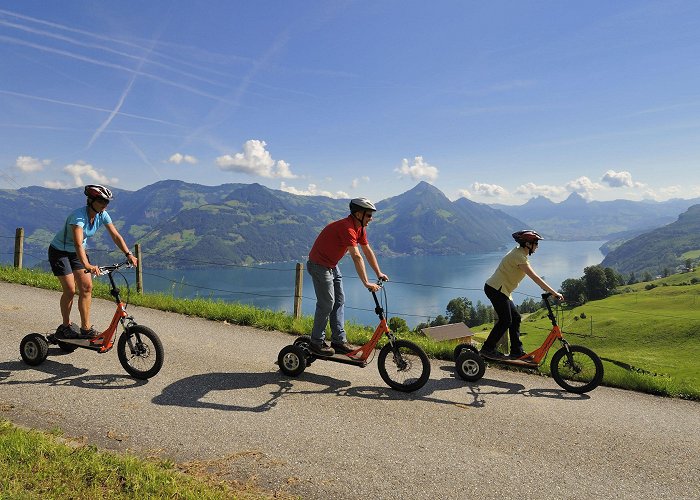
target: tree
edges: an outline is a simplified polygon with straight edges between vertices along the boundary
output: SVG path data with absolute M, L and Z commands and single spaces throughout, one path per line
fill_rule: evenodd
M 396 333 L 403 332 L 408 332 L 409 330 L 407 323 L 403 318 L 398 317 L 394 316 L 389 319 L 388 324 L 390 330 Z
M 531 313 L 537 311 L 540 307 L 540 302 L 536 301 L 532 298 L 526 298 L 521 304 L 516 307 L 519 313 Z
M 607 286 L 608 292 L 610 292 L 620 285 L 624 285 L 625 284 L 623 276 L 619 273 L 610 267 L 606 267 L 604 270 L 606 276 Z
M 585 267 L 583 279 L 585 286 L 586 295 L 589 300 L 598 300 L 607 297 L 609 293 L 606 273 L 602 266 L 598 265 Z
M 561 286 L 561 290 L 568 303 L 573 304 L 584 304 L 587 300 L 585 282 L 581 279 L 575 279 L 571 278 L 563 281 Z
M 476 313 L 475 317 L 473 321 L 473 325 L 468 325 L 471 326 L 490 323 L 494 322 L 494 311 L 492 306 L 488 306 L 481 302 L 482 301 L 477 301 L 476 309 Z
M 444 316 L 442 315 L 438 315 L 434 320 L 430 322 L 430 326 L 441 326 L 445 325 L 449 323 L 448 319 Z
M 446 308 L 446 312 L 449 323 L 458 323 L 462 322 L 466 324 L 471 318 L 470 314 L 473 306 L 470 300 L 465 297 L 458 297 L 449 301 Z

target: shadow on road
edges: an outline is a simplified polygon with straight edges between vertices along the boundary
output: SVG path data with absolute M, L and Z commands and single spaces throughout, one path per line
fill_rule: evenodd
M 153 398 L 152 402 L 158 405 L 215 409 L 226 411 L 264 412 L 273 409 L 285 394 L 334 394 L 338 396 L 385 400 L 423 401 L 465 407 L 481 408 L 486 406 L 485 396 L 500 396 L 517 395 L 527 397 L 542 397 L 571 400 L 589 399 L 587 395 L 578 395 L 555 389 L 527 389 L 521 384 L 483 378 L 477 383 L 469 383 L 457 378 L 451 370 L 443 369 L 452 376 L 436 380 L 430 380 L 423 388 L 411 393 L 399 392 L 388 387 L 366 386 L 354 386 L 348 381 L 307 372 L 297 378 L 289 378 L 279 372 L 247 373 L 210 373 L 191 376 L 180 380 L 166 387 L 161 394 Z M 264 401 L 260 402 L 260 394 L 251 395 L 247 390 L 271 386 L 271 390 Z M 454 400 L 455 389 L 458 395 L 466 393 L 466 401 Z M 228 392 L 218 401 L 214 401 L 214 392 Z M 321 386 L 318 390 L 298 388 L 307 387 L 309 383 Z M 450 391 L 451 398 L 441 398 L 439 392 Z
M 125 389 L 145 385 L 147 381 L 134 379 L 128 375 L 116 374 L 85 375 L 89 370 L 85 368 L 78 368 L 73 365 L 60 363 L 48 359 L 39 365 L 31 367 L 21 361 L 13 361 L 0 363 L 0 385 L 32 385 L 41 384 L 54 386 L 63 385 L 102 390 L 107 389 Z M 35 380 L 10 380 L 13 372 L 27 371 L 29 370 L 40 373 L 44 373 L 47 377 Z
M 349 381 L 313 374 L 305 374 L 303 379 L 325 387 L 319 391 L 293 391 L 293 381 L 278 372 L 265 372 L 263 373 L 211 373 L 196 375 L 182 379 L 166 387 L 163 392 L 152 400 L 154 404 L 187 407 L 216 409 L 230 411 L 264 412 L 273 408 L 284 394 L 291 393 L 297 394 L 332 393 L 341 394 L 343 388 L 350 385 Z M 231 404 L 209 401 L 205 399 L 209 393 L 217 391 L 238 391 L 263 387 L 271 384 L 274 388 L 269 394 L 270 398 L 261 403 L 248 405 L 242 404 Z M 230 398 L 236 400 L 236 395 L 232 394 Z

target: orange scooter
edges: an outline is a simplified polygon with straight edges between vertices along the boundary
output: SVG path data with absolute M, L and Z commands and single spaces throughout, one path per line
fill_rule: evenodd
M 550 363 L 550 368 L 553 379 L 565 390 L 574 393 L 580 394 L 588 392 L 596 388 L 602 381 L 604 370 L 600 358 L 591 350 L 583 346 L 571 345 L 564 338 L 553 311 L 549 299 L 552 293 L 546 293 L 541 295 L 548 312 L 548 317 L 553 325 L 549 334 L 539 348 L 518 358 L 509 358 L 487 359 L 492 362 L 536 370 L 544 361 L 550 349 L 556 340 L 560 341 L 562 347 L 554 353 Z M 460 377 L 467 381 L 477 381 L 483 377 L 486 367 L 486 362 L 471 344 L 459 344 L 454 350 L 456 370 Z
M 122 301 L 119 290 L 116 285 L 112 274 L 121 268 L 133 266 L 127 261 L 117 264 L 99 267 L 101 275 L 106 274 L 109 278 L 111 287 L 110 292 L 116 303 L 116 310 L 108 328 L 96 337 L 91 339 L 69 338 L 53 333 L 46 336 L 38 333 L 32 333 L 25 336 L 20 344 L 20 353 L 22 358 L 28 365 L 35 366 L 40 365 L 47 358 L 49 344 L 55 344 L 65 352 L 70 353 L 79 348 L 89 349 L 101 353 L 105 353 L 112 349 L 117 331 L 118 325 L 122 325 L 122 332 L 117 343 L 117 355 L 122 366 L 131 376 L 137 379 L 147 379 L 156 375 L 162 367 L 164 356 L 164 351 L 161 341 L 155 332 L 146 326 L 136 324 L 133 317 L 126 313 L 127 304 Z

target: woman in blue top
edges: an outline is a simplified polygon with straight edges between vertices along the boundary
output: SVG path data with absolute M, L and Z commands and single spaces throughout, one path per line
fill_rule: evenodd
M 87 239 L 95 234 L 101 226 L 105 226 L 115 244 L 126 256 L 133 266 L 137 266 L 137 260 L 132 254 L 105 209 L 113 198 L 112 191 L 101 185 L 87 185 L 84 190 L 87 200 L 86 206 L 74 210 L 67 218 L 63 228 L 56 233 L 49 247 L 48 255 L 53 274 L 59 278 L 63 292 L 60 299 L 60 307 L 63 323 L 55 330 L 59 336 L 85 338 L 95 337 L 98 333 L 90 322 L 90 311 L 92 295 L 92 275 L 99 275 L 99 268 L 91 264 L 85 246 Z M 74 329 L 70 321 L 70 315 L 77 287 L 78 293 L 78 307 L 81 319 L 81 323 L 79 332 Z M 83 270 L 90 270 L 89 274 Z

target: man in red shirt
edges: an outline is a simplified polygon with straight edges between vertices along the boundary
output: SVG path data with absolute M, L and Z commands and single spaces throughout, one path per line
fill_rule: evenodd
M 337 352 L 343 355 L 355 349 L 347 341 L 344 325 L 344 297 L 341 274 L 338 263 L 346 253 L 350 254 L 360 279 L 366 288 L 371 291 L 377 291 L 379 286 L 369 281 L 363 257 L 358 248 L 358 244 L 377 277 L 382 280 L 388 280 L 387 276 L 381 272 L 375 255 L 368 243 L 365 229 L 371 220 L 376 208 L 367 198 L 357 198 L 350 201 L 350 216 L 331 223 L 324 228 L 315 241 L 309 255 L 307 269 L 312 278 L 317 300 L 311 337 L 311 350 L 318 354 L 329 356 Z M 325 329 L 330 319 L 331 345 L 325 343 Z

